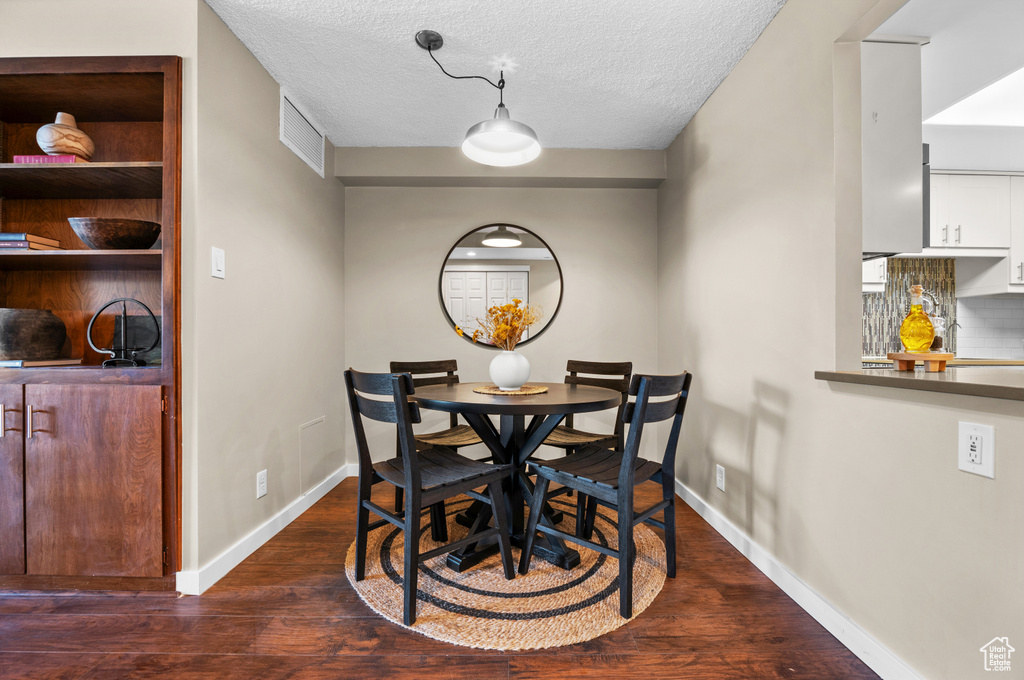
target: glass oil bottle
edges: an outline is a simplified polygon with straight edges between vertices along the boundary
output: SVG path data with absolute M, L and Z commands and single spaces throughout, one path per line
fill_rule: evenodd
M 914 284 L 911 288 L 911 310 L 902 323 L 900 329 L 900 338 L 906 352 L 913 353 L 929 353 L 935 334 L 933 325 L 923 309 L 923 303 L 922 298 L 923 286 Z

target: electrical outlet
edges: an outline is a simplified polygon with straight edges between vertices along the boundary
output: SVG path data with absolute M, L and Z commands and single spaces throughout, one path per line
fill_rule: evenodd
M 267 494 L 267 470 L 263 470 L 257 473 L 257 498 L 261 498 Z
M 960 470 L 985 477 L 994 478 L 994 457 L 995 453 L 994 436 L 994 426 L 964 422 L 960 421 L 959 425 L 958 442 L 958 466 Z
M 716 465 L 716 487 L 721 491 L 725 492 L 725 468 L 721 465 Z
M 967 454 L 969 462 L 976 465 L 982 465 L 982 458 L 983 438 L 981 434 L 971 433 L 968 436 L 968 450 Z

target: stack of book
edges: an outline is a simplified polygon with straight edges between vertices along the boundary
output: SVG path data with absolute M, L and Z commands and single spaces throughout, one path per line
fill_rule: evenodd
M 64 359 L 42 360 L 0 360 L 0 368 L 18 368 L 45 367 L 76 366 L 82 364 L 82 358 L 77 359 Z
M 6 233 L 0 232 L 0 250 L 4 251 L 19 250 L 61 250 L 58 240 L 43 237 L 28 233 Z
M 73 163 L 87 163 L 88 161 L 74 155 L 66 154 L 64 155 L 15 155 L 12 161 L 16 164 L 50 164 Z

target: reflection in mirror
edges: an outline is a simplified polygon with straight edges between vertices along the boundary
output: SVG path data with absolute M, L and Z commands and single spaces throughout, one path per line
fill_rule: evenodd
M 519 299 L 524 303 L 541 307 L 543 317 L 524 333 L 520 345 L 535 339 L 552 323 L 560 306 L 562 290 L 561 270 L 557 260 L 547 244 L 534 233 L 524 228 L 506 224 L 490 224 L 474 230 L 462 237 L 448 253 L 440 275 L 439 293 L 445 315 L 452 326 L 463 328 L 467 340 L 480 325 L 477 320 L 485 316 L 487 308 Z

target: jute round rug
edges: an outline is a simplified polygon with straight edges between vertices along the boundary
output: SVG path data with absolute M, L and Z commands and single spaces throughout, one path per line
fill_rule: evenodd
M 431 638 L 468 647 L 502 650 L 525 650 L 562 646 L 590 640 L 618 628 L 628 622 L 619 615 L 618 561 L 581 545 L 567 544 L 580 552 L 581 564 L 571 570 L 559 569 L 535 555 L 529 573 L 509 581 L 504 578 L 499 554 L 492 555 L 480 564 L 460 574 L 446 567 L 444 555 L 421 563 L 418 579 L 418 604 L 416 622 L 410 629 Z M 346 558 L 346 571 L 350 582 L 369 607 L 392 622 L 402 626 L 402 565 L 403 533 L 390 524 L 369 532 L 365 579 L 354 581 L 355 543 L 350 546 Z M 666 567 L 664 545 L 658 534 L 641 524 L 634 531 L 637 553 L 634 570 L 634 617 L 646 609 L 664 586 Z M 617 544 L 617 532 L 613 516 L 606 509 L 598 508 L 593 541 L 614 548 Z M 450 541 L 466 536 L 468 530 L 454 521 L 454 516 L 469 506 L 469 499 L 446 503 Z M 572 533 L 575 525 L 573 504 L 556 498 L 551 504 L 565 514 L 559 529 Z M 422 532 L 421 551 L 436 547 L 428 528 Z M 518 566 L 520 551 L 513 546 L 513 554 Z

